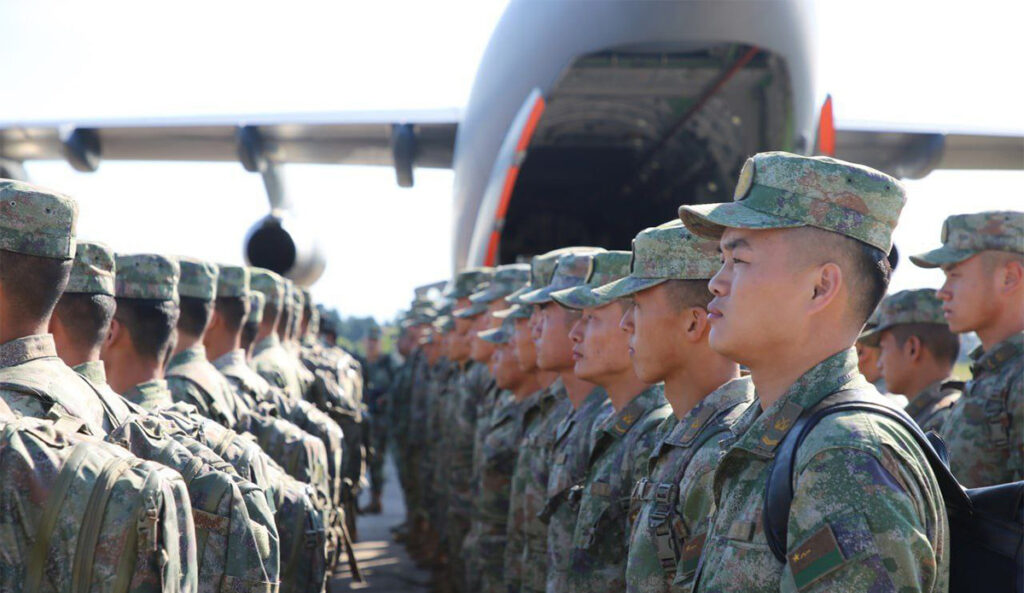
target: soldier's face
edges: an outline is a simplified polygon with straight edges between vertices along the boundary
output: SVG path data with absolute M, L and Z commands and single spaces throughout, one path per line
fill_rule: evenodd
M 982 254 L 978 254 L 960 263 L 942 267 L 946 278 L 936 296 L 943 302 L 942 310 L 952 332 L 961 333 L 983 329 L 998 317 L 998 301 L 992 297 L 1000 291 L 998 270 L 992 270 L 986 265 Z
M 868 346 L 860 342 L 856 342 L 856 350 L 858 357 L 858 367 L 859 371 L 868 381 L 873 383 L 882 378 L 882 372 L 879 366 L 879 356 L 880 352 L 879 348 Z
M 455 330 L 451 334 L 450 347 L 450 356 L 453 360 L 460 361 L 466 360 L 469 356 L 470 350 L 470 331 L 472 324 L 472 319 L 455 318 Z
M 494 354 L 492 366 L 495 379 L 497 386 L 502 389 L 514 389 L 520 385 L 525 375 L 521 369 L 516 358 L 513 345 L 510 343 L 498 345 Z
M 541 369 L 547 371 L 566 371 L 573 367 L 572 351 L 573 345 L 569 337 L 572 322 L 578 314 L 552 302 L 541 306 L 540 338 L 536 341 L 537 353 L 537 366 Z
M 516 360 L 521 370 L 525 372 L 531 372 L 537 370 L 537 361 L 536 348 L 533 338 L 532 319 L 516 319 L 515 324 L 515 330 L 513 338 L 513 347 L 515 351 Z
M 624 309 L 617 301 L 603 307 L 584 309 L 580 318 L 573 326 L 569 335 L 573 344 L 572 353 L 575 376 L 588 381 L 600 383 L 603 378 L 621 375 L 632 370 L 629 352 L 630 334 L 619 326 Z
M 476 318 L 474 325 L 471 332 L 472 338 L 470 357 L 477 362 L 486 363 L 491 359 L 495 352 L 496 345 L 490 342 L 480 339 L 478 333 L 484 331 L 494 328 L 500 325 L 501 321 L 494 318 L 489 311 L 488 312 Z
M 751 366 L 762 360 L 774 360 L 777 354 L 791 351 L 796 337 L 805 338 L 812 329 L 806 305 L 808 295 L 812 294 L 817 276 L 809 266 L 793 262 L 804 262 L 805 258 L 793 252 L 802 245 L 784 230 L 726 229 L 720 242 L 723 259 L 722 267 L 708 284 L 714 296 L 707 309 L 710 326 L 709 343 L 714 350 L 736 362 Z
M 685 350 L 679 336 L 683 335 L 686 326 L 683 311 L 671 303 L 667 284 L 664 283 L 635 294 L 630 305 L 621 318 L 620 325 L 629 335 L 629 351 L 635 373 L 643 382 L 652 383 L 664 381 L 672 371 L 685 363 Z
M 880 375 L 885 379 L 886 387 L 890 392 L 900 394 L 911 398 L 918 394 L 909 393 L 909 385 L 913 379 L 913 375 L 916 370 L 914 363 L 914 348 L 920 348 L 920 342 L 914 335 L 901 345 L 891 331 L 884 331 L 881 335 L 879 346 L 879 353 L 877 365 L 880 370 Z

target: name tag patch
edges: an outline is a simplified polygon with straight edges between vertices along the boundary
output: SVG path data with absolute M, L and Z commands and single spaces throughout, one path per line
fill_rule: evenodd
M 833 532 L 829 525 L 825 525 L 787 556 L 790 568 L 797 588 L 801 590 L 845 564 L 845 559 Z

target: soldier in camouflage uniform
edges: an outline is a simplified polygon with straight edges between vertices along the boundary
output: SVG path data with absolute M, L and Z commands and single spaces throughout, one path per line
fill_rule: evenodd
M 169 360 L 165 374 L 167 384 L 175 400 L 193 405 L 205 416 L 218 422 L 228 428 L 235 428 L 239 422 L 239 415 L 243 410 L 236 401 L 234 391 L 227 381 L 207 359 L 203 339 L 213 314 L 214 301 L 216 296 L 218 271 L 214 264 L 179 257 L 180 274 L 178 287 L 180 316 L 178 320 L 177 335 L 174 352 Z
M 899 292 L 885 297 L 876 310 L 877 320 L 875 327 L 862 333 L 859 342 L 878 347 L 881 353 L 878 363 L 888 388 L 909 398 L 905 410 L 925 432 L 932 430 L 938 432 L 952 407 L 961 395 L 964 383 L 950 379 L 959 351 L 958 337 L 950 331 L 942 312 L 942 305 L 932 289 L 918 289 Z
M 282 390 L 291 402 L 302 400 L 303 394 L 295 359 L 282 345 L 278 333 L 278 328 L 286 302 L 285 284 L 284 279 L 274 272 L 260 268 L 251 268 L 251 289 L 264 295 L 265 300 L 260 327 L 252 347 L 252 367 L 272 385 Z
M 745 427 L 735 421 L 754 401 L 752 383 L 739 377 L 738 365 L 712 350 L 708 343 L 707 305 L 711 298 L 706 283 L 720 265 L 717 242 L 693 237 L 678 220 L 645 230 L 634 239 L 631 270 L 627 277 L 595 289 L 594 294 L 605 299 L 630 299 L 631 303 L 620 323 L 630 335 L 633 369 L 641 380 L 652 384 L 664 382 L 665 395 L 674 412 L 657 427 L 652 451 L 640 473 L 644 476 L 633 486 L 629 514 L 632 519 L 625 572 L 625 590 L 632 593 L 665 593 L 689 590 L 713 501 L 712 478 L 718 459 L 724 449 L 723 443 L 743 432 Z
M 364 359 L 360 361 L 365 379 L 365 387 L 366 405 L 370 416 L 372 440 L 372 450 L 369 456 L 369 468 L 371 502 L 362 512 L 377 514 L 382 512 L 381 498 L 383 491 L 385 475 L 384 467 L 390 432 L 390 400 L 392 387 L 398 370 L 395 360 L 389 355 L 380 352 L 380 328 L 375 325 L 369 328 L 364 344 L 366 354 Z
M 793 454 L 793 493 L 784 543 L 785 563 L 775 558 L 762 525 L 766 484 L 776 449 L 802 411 L 843 390 L 854 388 L 880 400 L 881 396 L 859 373 L 853 343 L 887 287 L 892 232 L 906 198 L 900 182 L 875 170 L 825 157 L 805 157 L 779 152 L 757 154 L 743 166 L 732 203 L 680 207 L 680 218 L 694 235 L 720 240 L 724 263 L 708 285 L 715 296 L 708 307 L 711 326 L 709 341 L 713 349 L 749 368 L 760 405 L 748 408 L 746 415 L 755 416 L 749 429 L 726 451 L 714 474 L 715 511 L 695 579 L 697 592 L 742 591 L 858 592 L 863 591 L 945 591 L 949 581 L 949 528 L 938 483 L 922 451 L 901 425 L 881 415 L 859 411 L 831 414 L 818 423 Z
M 628 494 L 646 466 L 646 458 L 653 446 L 654 429 L 671 412 L 660 387 L 647 385 L 634 373 L 629 352 L 629 334 L 619 327 L 626 303 L 596 295 L 593 286 L 585 285 L 553 293 L 556 302 L 581 312 L 568 335 L 571 342 L 575 377 L 601 386 L 614 410 L 595 422 L 591 433 L 578 436 L 593 439 L 583 448 L 582 475 L 575 475 L 567 504 L 578 505 L 578 515 L 570 522 L 573 532 L 555 540 L 549 531 L 549 547 L 554 549 L 553 558 L 565 558 L 565 575 L 561 591 L 618 591 L 623 589 L 628 527 Z M 629 252 L 609 252 L 595 254 L 588 268 L 597 282 L 619 278 L 628 273 Z M 542 311 L 542 342 L 552 328 L 562 326 L 556 310 L 546 305 Z M 578 257 L 566 256 L 559 260 L 556 277 L 563 273 L 562 268 L 576 268 Z M 543 344 L 539 343 L 539 360 L 544 360 Z M 560 451 L 572 453 L 575 448 L 570 444 Z M 524 295 L 526 302 L 537 298 Z
M 942 247 L 910 259 L 920 267 L 941 267 L 947 278 L 937 294 L 951 330 L 957 333 L 975 331 L 982 345 L 970 355 L 972 378 L 967 384 L 963 396 L 952 408 L 941 431 L 948 449 L 950 469 L 966 487 L 980 487 L 1024 479 L 1024 277 L 1024 211 L 992 211 L 973 214 L 955 215 L 946 219 L 942 231 Z
M 18 181 L 0 180 L 0 320 L 0 374 L 5 384 L 24 385 L 26 389 L 0 388 L 0 396 L 18 416 L 49 417 L 51 405 L 55 411 L 82 420 L 94 435 L 104 436 L 130 413 L 123 401 L 112 400 L 107 407 L 97 400 L 98 394 L 58 357 L 52 335 L 46 333 L 53 310 L 67 282 L 76 250 L 75 231 L 78 211 L 76 203 L 71 198 Z M 45 394 L 46 398 L 26 395 L 34 390 Z

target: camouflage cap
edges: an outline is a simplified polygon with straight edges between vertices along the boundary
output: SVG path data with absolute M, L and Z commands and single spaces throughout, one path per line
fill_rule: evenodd
M 505 318 L 501 326 L 481 331 L 476 334 L 480 339 L 493 344 L 504 344 L 510 342 L 515 331 L 515 326 L 514 319 L 510 318 Z
M 916 323 L 933 324 L 948 326 L 942 310 L 942 302 L 937 298 L 935 289 L 915 289 L 902 291 L 886 296 L 877 309 L 876 326 L 862 333 L 858 340 L 869 346 L 878 346 L 881 333 L 897 325 Z
M 892 245 L 892 233 L 906 200 L 904 188 L 895 178 L 865 166 L 846 162 L 829 157 L 808 157 L 782 152 L 765 152 L 748 159 L 741 171 L 733 202 L 679 207 L 679 216 L 690 231 L 702 237 L 718 239 L 726 228 L 776 229 L 812 226 L 856 239 L 888 253 Z
M 1024 212 L 1014 211 L 987 211 L 982 213 L 954 215 L 949 217 L 944 221 L 941 234 L 942 246 L 923 254 L 910 256 L 910 260 L 916 265 L 923 268 L 933 268 L 961 262 L 985 250 L 1005 251 L 1019 254 L 1024 252 Z
M 517 299 L 521 304 L 543 304 L 552 301 L 551 294 L 557 291 L 563 290 L 584 284 L 586 280 L 591 274 L 595 255 L 605 251 L 604 249 L 584 248 L 571 250 L 559 256 L 550 279 L 546 285 L 542 285 L 529 292 L 520 295 Z
M 76 202 L 70 197 L 19 181 L 0 179 L 0 250 L 40 257 L 63 260 L 74 258 L 76 246 L 75 240 L 78 209 Z
M 250 272 L 248 268 L 244 266 L 223 264 L 218 266 L 218 273 L 216 291 L 216 298 L 247 298 L 250 292 Z
M 179 297 L 197 298 L 205 301 L 212 301 L 216 296 L 218 276 L 217 265 L 192 258 L 180 257 L 178 260 L 180 271 L 178 286 Z
M 467 298 L 473 293 L 483 289 L 491 280 L 494 274 L 494 268 L 486 267 L 468 269 L 458 273 L 444 292 L 444 296 L 452 299 Z
M 312 294 L 310 289 L 305 287 L 300 287 L 301 292 L 303 301 L 303 309 L 304 315 L 308 310 L 311 314 L 317 310 L 316 309 L 313 299 Z
M 530 280 L 530 264 L 508 264 L 497 267 L 490 284 L 484 289 L 474 293 L 469 296 L 470 301 L 475 304 L 480 303 L 489 303 L 500 298 L 506 297 L 525 285 Z
M 273 271 L 262 268 L 254 267 L 250 267 L 250 289 L 264 294 L 265 298 L 265 304 L 279 307 L 284 303 L 285 287 L 282 277 Z
M 517 319 L 529 319 L 531 316 L 534 308 L 532 305 L 522 304 L 513 304 L 510 308 L 497 311 L 492 315 L 498 319 L 503 319 L 510 318 L 514 320 Z
M 677 219 L 655 227 L 646 229 L 637 235 L 633 242 L 632 259 L 629 276 L 596 289 L 595 293 L 605 298 L 622 298 L 653 287 L 670 280 L 708 280 L 716 274 L 721 265 L 721 256 L 718 251 L 718 242 L 694 235 Z
M 455 327 L 454 319 L 449 315 L 443 315 L 435 319 L 432 324 L 435 331 L 442 334 L 454 331 Z
M 102 243 L 78 241 L 68 283 L 64 293 L 69 294 L 93 294 L 115 296 L 115 256 L 113 250 Z
M 530 278 L 527 284 L 506 297 L 506 301 L 512 304 L 522 303 L 519 299 L 522 295 L 542 287 L 550 283 L 558 258 L 565 254 L 578 251 L 583 252 L 588 250 L 603 251 L 603 249 L 594 247 L 565 247 L 532 257 L 530 264 Z
M 258 325 L 262 323 L 263 317 L 263 312 L 265 301 L 265 294 L 255 291 L 253 291 L 248 294 L 249 306 L 249 311 L 245 320 L 245 324 L 254 324 Z
M 174 259 L 155 254 L 140 254 L 124 255 L 118 254 L 115 258 L 115 296 L 121 298 L 146 299 L 179 302 L 178 284 L 180 270 L 178 262 Z
M 486 312 L 490 304 L 486 302 L 479 302 L 477 303 L 473 303 L 465 307 L 452 311 L 452 317 L 459 319 L 467 319 L 476 317 Z
M 609 251 L 598 253 L 593 256 L 593 264 L 591 273 L 583 285 L 552 293 L 553 300 L 562 306 L 573 309 L 594 308 L 602 307 L 615 301 L 617 297 L 609 297 L 605 294 L 598 294 L 595 289 L 609 283 L 623 278 L 629 274 L 631 258 L 631 253 L 627 251 Z

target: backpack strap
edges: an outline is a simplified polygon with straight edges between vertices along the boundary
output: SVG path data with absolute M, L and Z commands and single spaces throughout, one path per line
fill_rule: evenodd
M 839 392 L 827 397 L 801 414 L 778 447 L 770 469 L 765 489 L 765 500 L 762 512 L 763 529 L 770 549 L 778 561 L 784 564 L 788 561 L 786 556 L 789 515 L 793 497 L 793 465 L 797 450 L 811 430 L 826 416 L 838 413 L 857 411 L 883 416 L 899 424 L 913 439 L 922 451 L 935 476 L 947 507 L 970 511 L 971 503 L 966 493 L 949 470 L 929 439 L 906 413 L 891 406 L 870 390 L 862 387 Z
M 72 572 L 72 584 L 71 591 L 75 593 L 89 593 L 93 574 L 95 554 L 98 544 L 107 505 L 113 492 L 115 482 L 132 464 L 132 459 L 127 457 L 114 457 L 106 461 L 92 486 L 83 521 L 76 546 L 75 557 Z
M 214 397 L 219 387 L 213 383 L 212 379 L 199 365 L 184 364 L 167 371 L 166 378 L 172 377 L 184 380 L 193 385 L 206 395 L 209 400 L 205 404 L 215 416 L 214 420 L 226 426 L 230 426 L 234 424 L 229 414 L 229 410 L 223 410 L 220 402 Z M 196 372 L 188 372 L 192 369 Z

